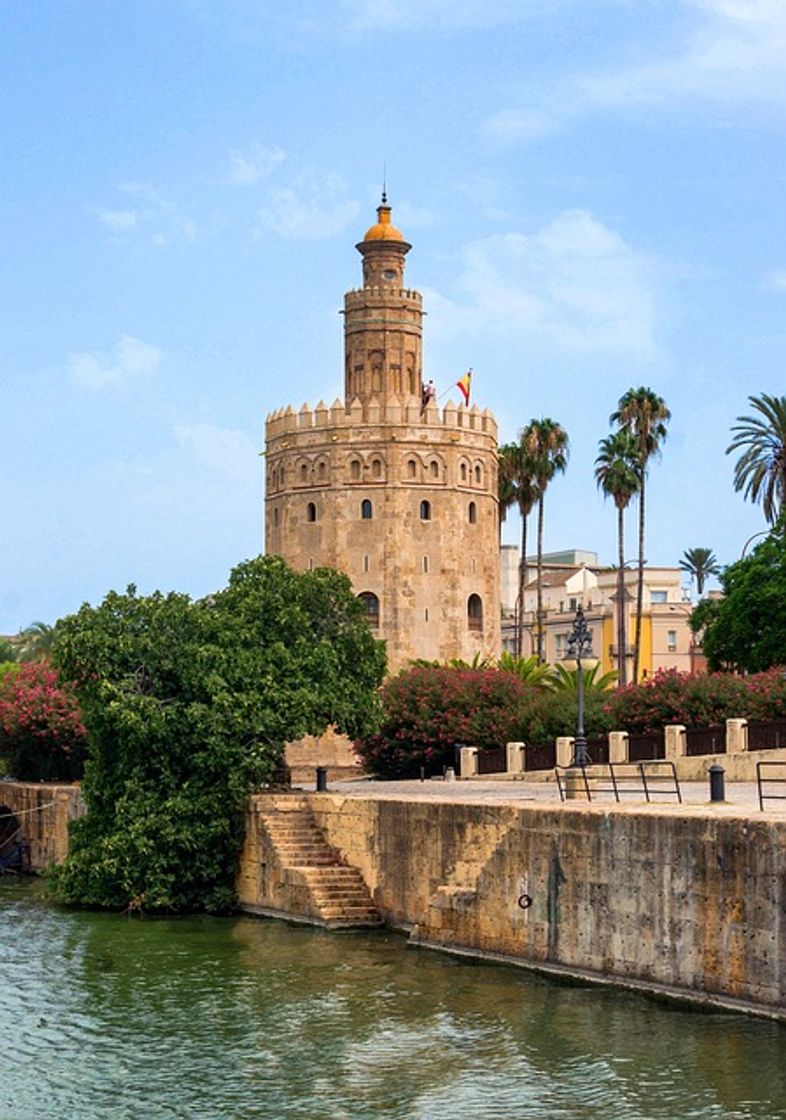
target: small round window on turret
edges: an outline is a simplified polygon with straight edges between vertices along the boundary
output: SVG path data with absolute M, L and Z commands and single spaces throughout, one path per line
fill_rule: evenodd
M 393 281 L 397 279 L 397 273 L 393 270 L 388 269 L 383 271 L 382 275 L 384 280 L 389 281 Z

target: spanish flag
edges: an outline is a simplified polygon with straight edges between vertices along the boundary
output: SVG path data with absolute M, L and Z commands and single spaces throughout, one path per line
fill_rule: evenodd
M 471 367 L 467 372 L 456 384 L 463 396 L 467 406 L 469 405 L 472 373 Z

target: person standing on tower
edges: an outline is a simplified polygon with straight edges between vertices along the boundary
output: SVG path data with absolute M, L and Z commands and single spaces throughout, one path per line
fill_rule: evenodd
M 429 380 L 428 383 L 423 385 L 422 390 L 422 412 L 424 412 L 428 406 L 430 402 L 434 401 L 436 396 L 436 392 L 433 380 Z

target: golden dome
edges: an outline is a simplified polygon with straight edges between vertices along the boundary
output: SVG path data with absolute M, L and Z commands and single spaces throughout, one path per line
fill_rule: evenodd
M 370 227 L 363 238 L 363 242 L 376 241 L 388 241 L 405 242 L 404 236 L 391 222 L 391 207 L 383 202 L 377 209 L 378 222 Z

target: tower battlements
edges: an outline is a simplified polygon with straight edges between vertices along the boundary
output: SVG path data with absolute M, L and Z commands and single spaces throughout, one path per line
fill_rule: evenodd
M 448 403 L 441 409 L 434 403 L 424 409 L 418 399 L 411 396 L 403 398 L 392 396 L 379 401 L 375 396 L 363 403 L 357 397 L 348 405 L 336 399 L 329 408 L 322 400 L 313 409 L 305 402 L 297 412 L 291 405 L 274 411 L 267 416 L 265 428 L 266 440 L 275 440 L 282 435 L 317 429 L 348 428 L 360 425 L 399 425 L 420 429 L 442 429 L 442 436 L 451 430 L 461 434 L 474 432 L 487 434 L 496 444 L 498 434 L 496 421 L 488 409 L 480 410 L 476 404 L 470 407 Z M 440 438 L 439 434 L 434 431 L 433 436 Z

